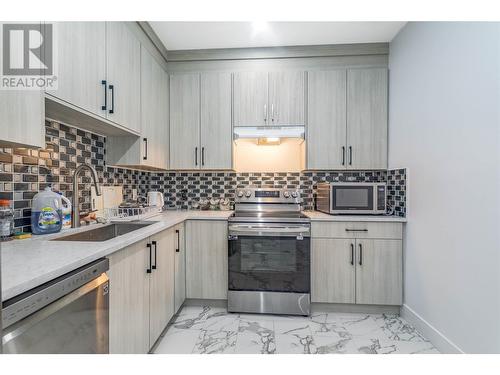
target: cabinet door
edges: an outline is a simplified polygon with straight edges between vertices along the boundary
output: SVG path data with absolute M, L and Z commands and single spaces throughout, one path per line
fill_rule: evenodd
M 311 265 L 311 302 L 334 303 L 355 303 L 355 276 L 354 253 L 355 239 L 326 239 L 312 238 Z
M 184 224 L 179 224 L 174 228 L 176 237 L 175 240 L 175 269 L 174 273 L 175 277 L 175 290 L 174 294 L 175 298 L 174 305 L 174 313 L 178 312 L 184 301 L 186 297 L 186 280 L 185 257 L 185 245 Z
M 165 169 L 167 168 L 168 150 L 168 120 L 167 113 L 168 103 L 167 99 L 168 83 L 168 78 L 167 74 L 160 65 L 146 49 L 142 46 L 141 51 L 141 91 L 140 95 L 141 109 L 141 118 L 140 161 L 142 165 Z
M 140 44 L 125 22 L 106 22 L 106 42 L 108 97 L 108 105 L 107 118 L 112 121 L 129 129 L 140 132 L 140 99 L 137 94 L 140 93 Z
M 228 278 L 227 274 L 228 260 L 227 221 L 211 221 L 189 220 L 186 225 L 186 290 L 187 298 L 214 299 L 227 299 Z
M 402 240 L 366 240 L 356 240 L 356 256 L 357 260 L 356 271 L 356 303 L 361 304 L 394 305 L 402 305 Z
M 71 104 L 98 115 L 106 117 L 106 111 L 103 107 L 106 88 L 101 82 L 106 79 L 106 34 L 104 22 L 57 22 L 57 41 L 55 45 L 58 52 L 58 87 L 56 91 L 49 91 L 48 93 Z
M 270 122 L 268 114 L 269 113 L 268 102 L 268 72 L 239 72 L 234 74 L 233 106 L 234 126 L 263 126 Z
M 231 73 L 201 73 L 201 169 L 232 169 L 232 138 L 231 115 Z
M 304 125 L 305 99 L 305 72 L 301 71 L 282 71 L 280 72 L 271 72 L 269 75 L 269 104 L 270 108 L 268 125 Z
M 200 74 L 180 74 L 170 76 L 170 169 L 199 169 L 201 164 L 200 156 L 201 152 L 200 147 Z
M 150 348 L 154 344 L 174 314 L 174 229 L 167 229 L 152 237 L 151 242 L 153 251 L 152 270 L 150 281 Z
M 150 348 L 149 335 L 149 275 L 146 271 L 149 266 L 149 251 L 147 247 L 147 241 L 143 240 L 109 256 L 110 266 L 108 273 L 110 280 L 110 292 L 109 341 L 110 353 L 117 354 L 146 354 Z
M 348 169 L 387 169 L 387 96 L 388 92 L 387 69 L 383 68 L 372 68 L 370 69 L 351 69 L 347 71 L 347 129 Z
M 307 169 L 329 170 L 346 168 L 346 70 L 337 70 L 335 71 L 308 71 L 308 116 L 306 145 L 307 149 Z

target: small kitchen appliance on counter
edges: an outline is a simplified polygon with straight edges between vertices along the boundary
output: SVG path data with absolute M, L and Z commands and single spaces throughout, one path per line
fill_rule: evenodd
M 228 227 L 228 311 L 235 312 L 306 315 L 310 315 L 310 219 L 301 212 L 301 199 L 299 190 L 254 188 L 237 189 L 236 196 L 235 213 L 229 218 Z
M 343 183 L 331 183 L 317 183 L 317 189 L 316 206 L 317 210 L 329 214 L 348 214 L 381 215 L 386 214 L 386 183 L 367 183 L 363 182 Z
M 159 212 L 163 211 L 164 202 L 164 198 L 163 193 L 154 191 L 150 191 L 147 195 L 147 200 L 149 208 L 150 207 L 157 207 Z

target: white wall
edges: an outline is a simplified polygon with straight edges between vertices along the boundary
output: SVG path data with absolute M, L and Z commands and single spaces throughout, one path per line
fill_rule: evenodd
M 423 327 L 441 349 L 448 351 L 456 349 L 472 353 L 500 352 L 500 199 L 499 167 L 500 163 L 500 25 L 493 23 L 431 23 L 419 22 L 406 25 L 390 45 L 389 167 L 407 166 L 411 175 L 409 197 L 410 212 L 406 235 L 405 264 L 405 314 Z

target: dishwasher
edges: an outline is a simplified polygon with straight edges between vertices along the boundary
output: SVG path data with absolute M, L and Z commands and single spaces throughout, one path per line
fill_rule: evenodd
M 109 259 L 100 259 L 77 269 L 11 299 L 4 301 L 2 305 L 2 341 L 4 354 L 88 354 L 109 353 L 109 280 L 105 272 L 109 269 Z

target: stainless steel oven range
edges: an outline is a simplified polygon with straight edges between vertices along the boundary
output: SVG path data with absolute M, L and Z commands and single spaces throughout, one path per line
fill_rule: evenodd
M 236 191 L 235 213 L 229 218 L 228 227 L 229 244 L 228 249 L 228 311 L 235 312 L 304 315 L 309 315 L 310 311 L 310 219 L 301 212 L 301 199 L 299 190 L 281 189 L 249 188 Z

